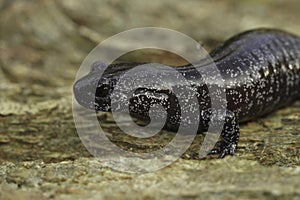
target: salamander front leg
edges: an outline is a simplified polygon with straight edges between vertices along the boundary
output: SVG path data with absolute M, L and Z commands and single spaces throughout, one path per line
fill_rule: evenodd
M 211 150 L 209 154 L 219 154 L 218 158 L 223 158 L 227 155 L 234 155 L 237 148 L 237 144 L 239 139 L 239 127 L 237 119 L 234 113 L 230 111 L 226 111 L 225 120 L 223 127 L 223 129 L 220 136 L 220 140 L 216 143 L 214 148 Z

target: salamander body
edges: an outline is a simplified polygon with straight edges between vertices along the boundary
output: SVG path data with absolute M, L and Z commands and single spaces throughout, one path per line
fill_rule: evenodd
M 213 115 L 216 115 L 211 105 L 210 93 L 206 83 L 203 82 L 199 69 L 205 74 L 209 76 L 212 66 L 216 66 L 223 80 L 221 84 L 213 74 L 209 84 L 216 84 L 224 89 L 226 96 L 226 107 L 217 111 L 225 111 L 225 121 L 220 139 L 211 152 L 213 154 L 219 154 L 219 157 L 223 157 L 229 154 L 232 155 L 235 153 L 239 137 L 239 128 L 238 123 L 250 120 L 264 115 L 289 104 L 300 96 L 300 38 L 292 34 L 283 31 L 270 29 L 256 29 L 239 34 L 229 39 L 209 54 L 214 62 L 214 65 L 206 59 L 201 60 L 195 64 L 190 64 L 173 68 L 185 78 L 195 90 L 199 106 L 199 114 L 200 118 L 199 127 L 199 131 L 207 130 L 208 124 Z M 89 74 L 77 81 L 74 85 L 74 91 L 75 97 L 80 104 L 89 108 L 102 111 L 111 111 L 111 95 L 120 77 L 129 70 L 139 65 L 138 63 L 126 64 L 127 63 L 114 64 L 110 64 L 100 78 L 97 74 L 97 69 L 106 67 L 103 63 L 99 62 L 94 64 Z M 149 111 L 152 105 L 161 104 L 167 112 L 166 129 L 177 130 L 180 123 L 184 122 L 180 114 L 180 106 L 178 100 L 173 91 L 162 86 L 156 85 L 147 88 L 140 87 L 137 82 L 136 89 L 131 97 L 125 103 L 120 99 L 119 104 L 127 104 L 131 115 L 142 120 L 149 121 Z M 91 85 L 97 85 L 95 92 L 88 92 Z M 171 85 L 175 86 L 179 84 L 173 79 L 168 79 Z M 151 76 L 151 69 L 146 76 Z M 168 71 L 163 72 L 168 74 Z

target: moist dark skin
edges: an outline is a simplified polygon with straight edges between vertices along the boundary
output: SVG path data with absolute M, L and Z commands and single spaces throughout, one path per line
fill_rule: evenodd
M 197 69 L 202 69 L 208 76 L 213 66 L 211 62 L 206 59 L 200 60 L 197 64 L 175 67 L 173 68 L 183 75 L 195 89 L 200 111 L 199 132 L 207 130 L 209 121 L 214 117 L 218 117 L 218 113 L 225 113 L 225 120 L 219 141 L 216 143 L 215 148 L 211 150 L 210 154 L 217 154 L 221 158 L 227 155 L 232 155 L 236 152 L 239 135 L 239 123 L 257 118 L 289 104 L 300 97 L 300 38 L 292 34 L 283 31 L 271 29 L 256 29 L 239 34 L 226 41 L 220 46 L 213 51 L 210 55 L 218 69 L 224 81 L 221 86 L 216 77 L 212 75 L 210 83 L 203 83 L 202 78 Z M 74 85 L 74 91 L 75 97 L 79 104 L 88 108 L 106 112 L 111 112 L 111 101 L 110 97 L 120 77 L 127 71 L 140 64 L 137 63 L 127 64 L 125 63 L 109 65 L 100 78 L 97 72 L 107 66 L 100 62 L 98 62 L 93 65 L 90 73 L 79 80 Z M 162 105 L 167 112 L 167 120 L 164 128 L 171 130 L 176 131 L 181 123 L 184 124 L 184 119 L 181 118 L 180 106 L 177 98 L 172 91 L 160 86 L 144 88 L 137 87 L 133 95 L 129 97 L 127 102 L 116 102 L 127 105 L 132 116 L 144 121 L 149 121 L 149 111 L 150 107 L 156 104 Z M 207 84 L 215 84 L 223 88 L 226 94 L 226 108 L 212 108 Z M 170 80 L 171 84 L 176 86 L 177 83 Z

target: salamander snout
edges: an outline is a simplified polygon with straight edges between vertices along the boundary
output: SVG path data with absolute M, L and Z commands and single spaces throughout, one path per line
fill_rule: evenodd
M 99 79 L 98 76 L 85 76 L 77 81 L 74 85 L 73 89 L 74 95 L 76 99 L 79 104 L 90 109 L 102 111 L 110 111 L 110 103 L 111 105 L 110 96 L 111 95 L 113 88 L 112 82 L 110 79 L 103 77 Z

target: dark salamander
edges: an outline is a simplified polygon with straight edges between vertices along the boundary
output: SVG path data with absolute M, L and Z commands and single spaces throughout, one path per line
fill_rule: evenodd
M 224 81 L 223 86 L 226 92 L 227 106 L 225 113 L 225 121 L 220 139 L 210 153 L 213 154 L 218 154 L 221 158 L 227 155 L 232 155 L 235 153 L 239 137 L 239 128 L 238 123 L 253 119 L 271 112 L 281 107 L 288 105 L 300 96 L 300 38 L 292 34 L 283 31 L 270 29 L 256 29 L 239 34 L 233 37 L 214 50 L 210 55 L 218 69 Z M 100 78 L 97 73 L 97 69 L 103 69 L 104 64 L 100 62 L 96 62 L 92 67 L 90 73 L 79 80 L 74 85 L 74 91 L 75 97 L 79 104 L 88 108 L 107 112 L 111 111 L 111 95 L 120 77 L 127 71 L 139 65 L 135 63 L 129 64 L 110 64 Z M 121 97 L 118 103 L 127 105 L 132 116 L 142 120 L 149 121 L 149 111 L 150 107 L 156 104 L 161 104 L 167 112 L 167 116 L 165 128 L 174 130 L 185 120 L 180 117 L 180 106 L 174 93 L 165 87 L 155 86 L 147 88 L 141 87 L 140 89 L 137 82 L 137 86 L 133 96 L 128 99 L 130 101 L 124 102 Z M 204 59 L 191 66 L 191 64 L 174 68 L 186 78 L 197 91 L 197 99 L 199 104 L 200 114 L 199 131 L 206 130 L 209 122 L 214 112 L 211 106 L 211 101 L 208 89 L 201 79 L 198 69 L 209 72 L 212 66 L 211 62 Z M 97 86 L 96 92 L 90 92 L 91 85 Z M 218 82 L 212 74 L 211 83 Z M 172 85 L 180 84 L 175 82 Z

